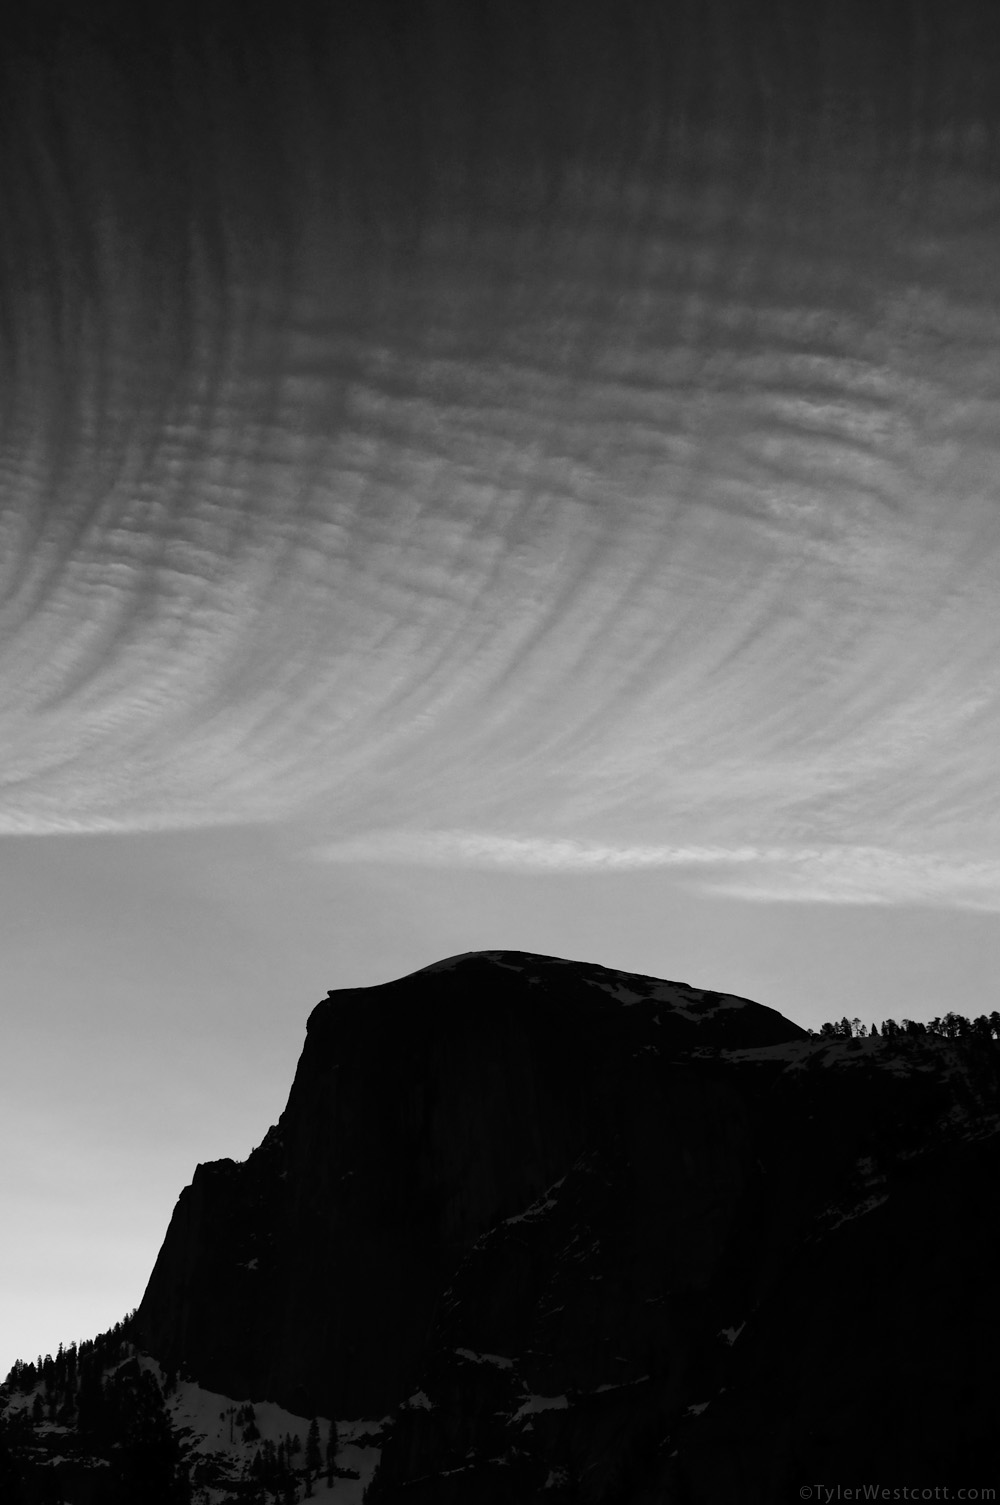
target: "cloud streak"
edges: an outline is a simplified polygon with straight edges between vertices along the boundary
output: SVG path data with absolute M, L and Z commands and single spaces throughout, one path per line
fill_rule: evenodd
M 524 837 L 473 831 L 403 832 L 362 837 L 311 848 L 308 854 L 315 861 L 341 863 L 370 862 L 509 870 L 530 873 L 602 873 L 646 870 L 675 870 L 692 884 L 722 896 L 761 902 L 793 902 L 845 904 L 956 903 L 968 908 L 1000 913 L 1000 859 L 973 861 L 920 852 L 896 852 L 872 847 L 782 848 L 613 845 L 564 838 Z

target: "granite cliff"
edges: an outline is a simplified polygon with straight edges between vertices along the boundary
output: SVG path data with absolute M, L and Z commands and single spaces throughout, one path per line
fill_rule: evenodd
M 703 1044 L 763 1045 L 802 1037 L 805 1032 L 758 1005 L 546 958 L 493 952 L 454 959 L 384 986 L 333 993 L 313 1011 L 286 1110 L 248 1162 L 201 1165 L 181 1196 L 139 1310 L 138 1332 L 167 1367 L 185 1365 L 215 1391 L 264 1395 L 307 1414 L 382 1414 L 410 1392 L 430 1336 L 445 1312 L 445 1291 L 480 1239 L 519 1214 L 571 1169 L 632 1139 L 627 1152 L 672 1162 L 676 1149 L 714 1167 L 720 1151 L 705 1146 L 743 1133 L 740 1099 L 706 1078 L 678 1077 L 669 1096 L 651 1088 L 662 1053 Z
M 453 958 L 383 986 L 332 993 L 314 1009 L 285 1112 L 246 1161 L 201 1165 L 179 1199 L 141 1305 L 127 1327 L 131 1355 L 218 1396 L 279 1407 L 299 1418 L 377 1417 L 381 1456 L 364 1500 L 414 1505 L 581 1501 L 620 1505 L 781 1501 L 808 1485 L 882 1481 L 887 1487 L 996 1487 L 997 1173 L 1000 1168 L 998 1044 L 932 1038 L 820 1039 L 753 1001 L 550 957 L 493 951 Z

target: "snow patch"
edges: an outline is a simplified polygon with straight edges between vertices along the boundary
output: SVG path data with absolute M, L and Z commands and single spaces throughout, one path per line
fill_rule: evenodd
M 457 1355 L 477 1364 L 488 1363 L 492 1364 L 499 1368 L 508 1369 L 513 1367 L 513 1360 L 503 1356 L 487 1353 L 479 1353 L 463 1348 L 457 1348 L 453 1350 Z
M 829 1224 L 827 1231 L 832 1232 L 847 1222 L 865 1215 L 884 1203 L 888 1200 L 888 1192 L 880 1195 L 871 1195 L 860 1202 L 852 1208 L 845 1210 L 834 1207 L 827 1209 L 823 1216 L 837 1219 Z
M 509 1217 L 502 1221 L 506 1225 L 533 1220 L 542 1216 L 557 1205 L 552 1193 L 562 1187 L 566 1178 L 564 1176 L 551 1186 L 523 1212 Z
M 597 1394 L 606 1392 L 619 1390 L 647 1382 L 651 1379 L 648 1373 L 631 1380 L 620 1381 L 615 1383 L 605 1383 L 598 1386 L 589 1394 Z
M 566 1395 L 554 1396 L 542 1396 L 530 1394 L 510 1419 L 515 1421 L 527 1415 L 553 1409 L 567 1409 L 570 1404 Z
M 519 973 L 524 971 L 524 967 L 523 963 L 514 962 L 509 959 L 510 953 L 499 951 L 491 952 L 481 953 L 483 955 L 494 964 Z M 550 960 L 558 960 L 554 958 Z
M 622 984 L 597 983 L 600 988 L 618 1001 L 630 1005 L 644 1001 L 646 994 L 638 993 Z
M 272 1402 L 238 1399 L 204 1389 L 192 1381 L 179 1380 L 175 1391 L 165 1397 L 165 1405 L 175 1428 L 190 1428 L 187 1444 L 189 1455 L 225 1455 L 237 1469 L 248 1464 L 264 1439 L 277 1443 L 288 1434 L 299 1437 L 304 1447 L 312 1418 L 296 1415 Z M 329 1485 L 320 1479 L 314 1483 L 312 1499 L 334 1505 L 361 1505 L 363 1493 L 375 1471 L 381 1454 L 381 1447 L 360 1445 L 361 1437 L 380 1439 L 392 1419 L 337 1419 L 338 1446 L 337 1467 L 357 1473 L 359 1478 L 335 1478 Z M 243 1442 L 243 1426 L 235 1421 L 236 1412 L 243 1406 L 252 1406 L 259 1440 Z M 164 1377 L 157 1360 L 138 1354 L 139 1367 L 152 1372 L 162 1386 Z M 324 1442 L 331 1418 L 319 1416 L 320 1437 Z
M 816 1053 L 816 1043 L 814 1039 L 784 1041 L 776 1044 L 749 1047 L 733 1048 L 722 1048 L 719 1053 L 727 1060 L 764 1061 L 783 1061 L 791 1065 L 797 1064 Z

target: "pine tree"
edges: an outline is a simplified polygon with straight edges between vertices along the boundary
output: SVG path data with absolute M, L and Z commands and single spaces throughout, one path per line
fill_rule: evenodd
M 326 1476 L 328 1484 L 332 1484 L 333 1475 L 336 1464 L 336 1460 L 338 1449 L 338 1439 L 335 1419 L 331 1419 L 326 1447 Z
M 305 1459 L 305 1465 L 307 1472 L 307 1477 L 311 1478 L 318 1474 L 322 1465 L 322 1460 L 320 1451 L 318 1419 L 314 1416 L 310 1423 L 307 1436 Z

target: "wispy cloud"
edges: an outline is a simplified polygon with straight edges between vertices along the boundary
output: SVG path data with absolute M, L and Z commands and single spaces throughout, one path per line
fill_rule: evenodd
M 646 869 L 676 869 L 690 882 L 720 895 L 755 901 L 857 904 L 946 903 L 1000 913 L 1000 859 L 975 861 L 917 852 L 904 853 L 871 847 L 782 848 L 616 845 L 553 837 L 521 837 L 485 832 L 454 831 L 379 833 L 313 847 L 306 854 L 314 860 L 339 863 L 376 862 L 452 867 L 491 868 L 525 872 L 600 873 Z
M 0 831 L 136 830 L 250 821 L 309 823 L 324 854 L 581 870 L 668 866 L 721 892 L 867 902 L 908 895 L 989 907 L 1000 838 L 995 766 L 1000 730 L 996 588 L 1000 525 L 994 502 L 1000 393 L 985 364 L 1000 335 L 988 274 L 953 276 L 946 256 L 929 265 L 912 228 L 912 293 L 900 293 L 893 227 L 857 186 L 844 190 L 842 240 L 830 247 L 828 205 L 802 209 L 799 241 L 787 248 L 784 200 L 749 204 L 731 187 L 728 221 L 678 196 L 637 235 L 602 224 L 555 236 L 540 267 L 516 255 L 519 232 L 495 228 L 471 241 L 442 232 L 419 272 L 420 315 L 405 340 L 389 314 L 332 322 L 328 291 L 300 271 L 254 325 L 252 286 L 196 320 L 171 385 L 133 363 L 126 399 L 120 352 L 95 330 L 90 385 L 101 381 L 113 411 L 49 454 L 52 426 L 14 435 L 0 462 L 6 497 L 7 598 L 0 612 Z M 42 350 L 35 363 L 38 406 L 56 405 L 58 371 Z M 841 268 L 862 253 L 868 281 L 862 310 Z
M 620 846 L 556 837 L 523 837 L 475 831 L 451 830 L 447 831 L 378 833 L 325 844 L 307 850 L 314 860 L 335 862 L 382 861 L 452 866 L 457 865 L 519 869 L 527 871 L 587 871 L 755 862 L 763 855 L 751 848 L 730 850 L 692 847 L 646 846 Z

